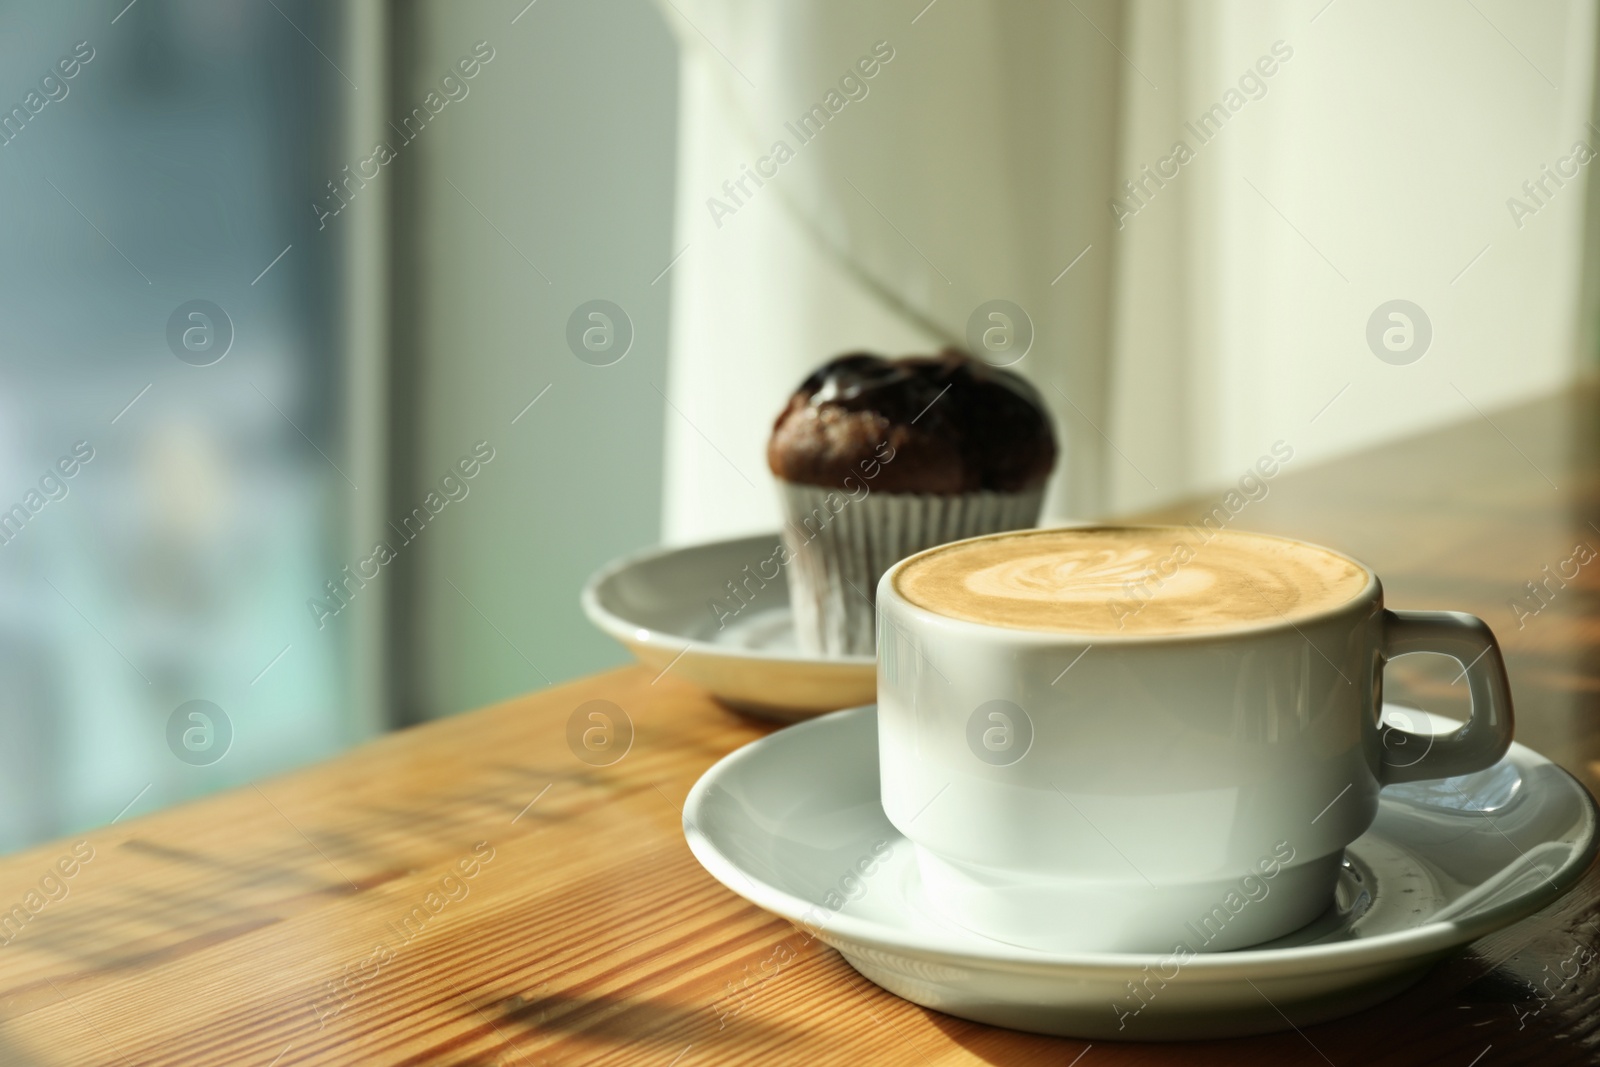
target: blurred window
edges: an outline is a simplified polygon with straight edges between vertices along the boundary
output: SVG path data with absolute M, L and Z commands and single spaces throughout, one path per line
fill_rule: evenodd
M 345 562 L 337 548 L 357 491 L 339 469 L 341 360 L 336 333 L 338 238 L 316 232 L 308 194 L 336 175 L 339 102 L 350 89 L 331 58 L 339 55 L 337 6 L 301 0 L 139 0 L 128 6 L 5 3 L 0 9 L 0 258 L 0 314 L 5 326 L 0 382 L 0 824 L 4 850 L 265 774 L 333 750 L 358 734 L 342 645 L 350 631 L 316 630 L 305 605 Z

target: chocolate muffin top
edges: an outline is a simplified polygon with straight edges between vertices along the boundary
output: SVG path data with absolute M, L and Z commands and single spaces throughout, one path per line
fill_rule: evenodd
M 1039 488 L 1050 474 L 1057 452 L 1052 424 L 1037 391 L 1022 377 L 979 361 L 953 348 L 934 355 L 888 359 L 868 353 L 851 353 L 835 358 L 807 376 L 778 417 L 768 447 L 768 464 L 774 475 L 788 482 L 834 488 L 843 487 L 846 476 L 867 477 L 873 490 L 895 493 L 957 494 L 984 490 L 1011 492 Z

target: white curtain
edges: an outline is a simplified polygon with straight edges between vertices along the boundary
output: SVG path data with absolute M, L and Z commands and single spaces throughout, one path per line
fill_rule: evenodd
M 1595 0 L 1529 6 L 1515 3 L 1212 0 L 1050 3 L 949 0 L 899 2 L 660 0 L 683 46 L 676 259 L 657 283 L 673 285 L 663 535 L 675 543 L 776 527 L 775 493 L 763 459 L 766 436 L 784 397 L 817 362 L 852 348 L 905 354 L 963 338 L 973 309 L 997 297 L 1021 306 L 1034 324 L 1033 348 L 1014 368 L 1032 379 L 1053 408 L 1064 451 L 1046 502 L 1046 519 L 1131 511 L 1232 482 L 1280 440 L 1294 450 L 1293 468 L 1561 386 L 1591 362 L 1579 358 L 1585 164 L 1526 215 L 1506 206 L 1581 141 L 1600 149 L 1592 118 Z M 1395 298 L 1415 302 L 1431 319 L 1432 349 L 1409 366 L 1378 359 L 1365 338 L 1374 311 Z M 805 143 L 789 128 L 833 90 L 837 112 Z M 839 83 L 880 41 L 894 54 L 856 87 Z M 793 158 L 762 165 L 782 140 Z M 773 173 L 755 184 L 745 167 Z
M 1122 60 L 1100 35 L 1119 36 L 1119 11 L 1110 3 L 1035 5 L 965 2 L 863 4 L 832 0 L 753 5 L 726 0 L 663 0 L 663 10 L 683 43 L 677 260 L 660 281 L 674 291 L 665 478 L 664 537 L 680 542 L 777 527 L 776 492 L 765 463 L 766 436 L 787 395 L 816 364 L 853 348 L 903 355 L 962 340 L 978 305 L 1000 298 L 1021 306 L 1032 323 L 1034 343 L 1015 368 L 1035 381 L 1055 412 L 1064 453 L 1046 505 L 1047 514 L 1089 513 L 1104 506 L 1104 440 L 1098 432 L 1107 397 L 1111 217 L 1103 195 L 1113 175 Z M 746 176 L 747 168 L 769 173 L 760 186 Z M 817 107 L 827 121 L 800 122 Z

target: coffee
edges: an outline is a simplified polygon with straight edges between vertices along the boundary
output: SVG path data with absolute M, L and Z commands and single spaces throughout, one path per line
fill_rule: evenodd
M 1015 629 L 1092 635 L 1115 634 L 1160 636 L 1232 631 L 1282 621 L 1295 622 L 1359 598 L 1371 579 L 1365 568 L 1340 554 L 1308 544 L 1260 534 L 1185 527 L 1094 527 L 1040 530 L 981 538 L 934 549 L 907 563 L 893 579 L 896 591 L 913 605 L 955 619 Z

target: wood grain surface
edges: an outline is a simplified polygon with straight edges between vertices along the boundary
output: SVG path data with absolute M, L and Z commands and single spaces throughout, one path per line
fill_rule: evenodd
M 1551 980 L 1576 946 L 1600 947 L 1600 880 L 1594 870 L 1558 904 L 1446 961 L 1399 998 L 1349 1019 L 1256 1039 L 1168 1045 L 1094 1043 L 1032 1036 L 973 1024 L 906 1003 L 866 983 L 835 953 L 723 889 L 692 859 L 681 830 L 681 801 L 714 760 L 773 728 L 722 708 L 685 682 L 634 666 L 559 686 L 468 715 L 395 734 L 316 767 L 13 855 L 0 862 L 0 1064 L 604 1064 L 688 1067 L 704 1064 L 1120 1064 L 1549 1065 L 1600 1061 L 1600 964 Z M 1596 788 L 1600 762 L 1599 561 L 1535 601 L 1527 591 L 1584 543 L 1600 550 L 1600 426 L 1594 393 L 1580 389 L 1317 467 L 1288 464 L 1232 524 L 1319 540 L 1369 561 L 1384 578 L 1392 607 L 1466 609 L 1487 619 L 1503 641 L 1517 699 L 1518 737 Z M 609 767 L 584 764 L 568 745 L 569 719 L 586 700 L 618 704 L 633 723 L 631 746 Z M 1390 668 L 1388 697 L 1460 714 L 1466 699 L 1445 662 L 1415 656 Z M 1225 497 L 1219 492 L 1146 518 L 1187 522 Z

